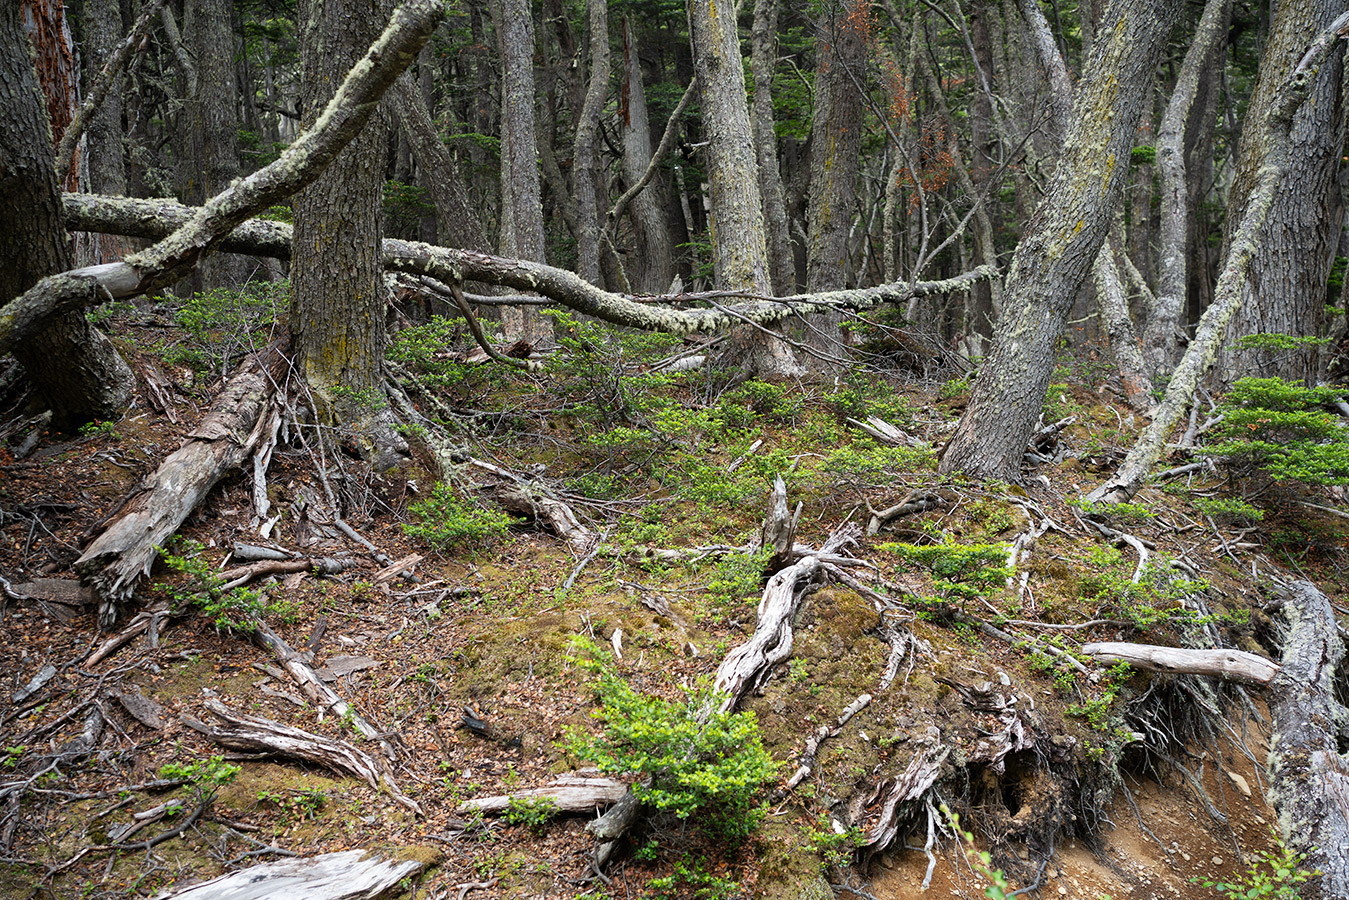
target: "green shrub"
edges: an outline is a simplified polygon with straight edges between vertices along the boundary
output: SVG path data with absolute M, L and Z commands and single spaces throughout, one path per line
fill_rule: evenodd
M 1244 874 L 1237 876 L 1232 882 L 1222 882 L 1209 879 L 1191 879 L 1196 883 L 1202 884 L 1233 900 L 1295 900 L 1302 895 L 1298 886 L 1316 876 L 1319 872 L 1302 868 L 1307 854 L 1294 851 L 1276 834 L 1277 850 L 1260 852 Z
M 445 552 L 453 549 L 485 546 L 497 540 L 506 534 L 512 519 L 505 513 L 475 505 L 461 498 L 451 486 L 439 482 L 430 497 L 409 506 L 409 512 L 420 521 L 402 525 L 408 535 L 424 540 L 435 549 Z
M 933 587 L 951 599 L 974 599 L 999 589 L 1014 572 L 1007 566 L 1008 550 L 1002 545 L 976 543 L 966 545 L 944 540 L 942 544 L 918 545 L 903 543 L 884 543 L 880 548 L 892 552 L 912 563 L 925 567 L 933 573 Z
M 159 556 L 170 569 L 186 574 L 188 578 L 183 586 L 167 589 L 171 597 L 182 606 L 195 606 L 212 619 L 217 629 L 253 632 L 266 614 L 285 608 L 270 603 L 266 595 L 258 591 L 240 587 L 226 590 L 224 581 L 203 556 L 205 547 L 198 542 L 189 540 L 181 543 L 181 554 L 159 547 Z
M 594 677 L 594 688 L 601 707 L 595 714 L 603 726 L 599 734 L 591 735 L 572 729 L 567 737 L 570 751 L 606 772 L 641 776 L 633 791 L 645 805 L 689 823 L 710 837 L 740 843 L 751 834 L 766 815 L 767 805 L 759 799 L 761 787 L 777 777 L 777 766 L 762 745 L 757 720 L 752 712 L 724 713 L 715 711 L 721 698 L 706 681 L 685 689 L 682 702 L 640 694 L 613 668 L 608 654 L 593 643 L 579 637 L 573 661 Z
M 552 798 L 546 797 L 525 798 L 512 796 L 509 800 L 505 818 L 509 824 L 525 826 L 537 834 L 542 832 L 548 823 L 557 815 L 558 805 Z
M 1234 524 L 1252 524 L 1264 520 L 1264 511 L 1238 498 L 1196 498 L 1194 504 L 1201 512 L 1219 521 Z
M 1215 443 L 1202 452 L 1222 458 L 1225 464 L 1244 474 L 1259 470 L 1276 480 L 1295 480 L 1310 484 L 1349 484 L 1349 436 L 1337 417 L 1326 409 L 1343 396 L 1343 390 L 1324 386 L 1313 388 L 1279 378 L 1243 378 L 1236 382 L 1218 408 L 1224 418 L 1213 430 Z

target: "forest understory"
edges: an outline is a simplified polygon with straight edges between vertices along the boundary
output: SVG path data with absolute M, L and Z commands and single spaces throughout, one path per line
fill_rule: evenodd
M 834 377 L 768 382 L 674 364 L 699 348 L 687 338 L 618 331 L 563 313 L 554 318 L 560 345 L 534 374 L 481 362 L 460 318 L 402 315 L 387 360 L 422 419 L 403 430 L 414 452 L 406 465 L 378 473 L 309 422 L 302 397 L 278 392 L 259 416 L 260 441 L 199 506 L 107 628 L 72 565 L 199 422 L 250 351 L 268 343 L 285 300 L 268 287 L 109 305 L 93 313 L 137 372 L 138 398 L 127 416 L 62 435 L 25 413 L 24 378 L 7 370 L 0 490 L 4 697 L 0 722 L 0 835 L 4 897 L 141 897 L 247 866 L 347 850 L 373 851 L 398 864 L 333 863 L 352 885 L 358 870 L 399 897 L 983 897 L 999 879 L 1047 897 L 1220 896 L 1202 881 L 1240 882 L 1249 867 L 1283 854 L 1267 803 L 1271 715 L 1263 688 L 1285 649 L 1284 596 L 1307 578 L 1337 604 L 1346 566 L 1342 492 L 1270 477 L 1205 450 L 1216 407 L 1201 396 L 1187 447 L 1170 446 L 1159 475 L 1129 503 L 1097 508 L 1079 499 L 1111 473 L 1140 427 L 1089 339 L 1059 361 L 1020 485 L 936 474 L 936 456 L 969 396 L 970 378 L 901 329 L 858 326 L 870 363 Z M 1224 680 L 1109 663 L 1101 642 L 1227 650 L 1246 667 Z M 592 823 L 637 784 L 634 815 L 600 839 Z

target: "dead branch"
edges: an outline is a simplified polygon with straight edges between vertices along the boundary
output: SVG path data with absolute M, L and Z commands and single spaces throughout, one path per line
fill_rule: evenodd
M 208 736 L 218 744 L 236 750 L 271 753 L 316 764 L 337 772 L 355 776 L 378 791 L 382 778 L 391 795 L 398 803 L 419 816 L 424 815 L 419 805 L 401 792 L 389 772 L 365 752 L 347 743 L 308 732 L 267 719 L 235 712 L 217 700 L 208 698 L 204 703 L 205 707 L 229 727 L 209 729 Z
M 268 376 L 263 362 L 255 357 L 226 386 L 182 447 L 167 457 L 154 474 L 149 475 L 138 494 L 83 553 L 74 566 L 84 580 L 91 582 L 99 598 L 99 624 L 106 628 L 115 621 L 119 605 L 130 599 L 140 578 L 148 574 L 163 543 L 172 536 L 220 478 L 242 462 L 258 441 L 260 416 L 272 392 L 273 379 Z M 279 354 L 273 355 L 271 362 L 275 365 Z
M 459 804 L 455 811 L 459 814 L 478 812 L 495 815 L 502 814 L 509 810 L 512 802 L 539 800 L 551 801 L 559 812 L 579 814 L 593 814 L 596 810 L 618 802 L 628 791 L 630 785 L 617 779 L 605 777 L 590 777 L 571 774 L 558 776 L 552 783 L 543 787 L 514 792 L 510 794 L 470 799 Z
M 809 775 L 815 765 L 819 748 L 824 741 L 838 735 L 843 727 L 859 712 L 871 702 L 872 695 L 863 693 L 854 702 L 844 709 L 834 726 L 822 725 L 808 738 L 800 758 L 799 766 L 793 775 L 789 778 L 784 787 L 784 792 L 790 792 Z
M 253 580 L 272 575 L 290 574 L 302 572 L 323 575 L 339 575 L 351 562 L 330 558 L 301 559 L 276 561 L 266 560 L 230 569 L 220 573 L 220 577 L 226 581 L 222 589 L 229 590 L 243 585 Z
M 866 530 L 867 536 L 874 536 L 886 525 L 894 519 L 923 512 L 940 507 L 945 503 L 940 496 L 928 490 L 917 488 L 905 495 L 898 504 L 873 514 Z
M 865 853 L 876 853 L 892 845 L 905 821 L 941 774 L 941 767 L 952 751 L 950 744 L 927 747 L 916 753 L 904 771 L 884 789 L 877 821 L 868 832 L 860 848 Z
M 1264 686 L 1269 685 L 1280 671 L 1278 664 L 1252 653 L 1231 649 L 1197 650 L 1120 642 L 1101 642 L 1083 645 L 1080 649 L 1081 653 L 1103 663 L 1126 663 L 1137 668 L 1179 674 L 1205 675 L 1243 683 Z
M 876 416 L 868 416 L 865 422 L 852 418 L 846 418 L 846 422 L 853 425 L 883 444 L 914 448 L 922 445 L 923 441 L 901 430 Z

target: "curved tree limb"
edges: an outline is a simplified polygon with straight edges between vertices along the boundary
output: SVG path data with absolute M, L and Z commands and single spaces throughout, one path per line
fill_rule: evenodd
M 312 182 L 361 130 L 394 80 L 411 63 L 444 13 L 440 0 L 407 0 L 394 14 L 388 27 L 350 72 L 313 127 L 299 137 L 275 162 L 238 181 L 194 211 L 188 221 L 153 246 L 119 262 L 74 270 L 47 278 L 0 309 L 0 352 L 6 352 L 30 335 L 54 312 L 84 307 L 110 297 L 132 296 L 172 284 L 194 268 L 200 258 L 216 249 L 222 238 L 243 222 Z

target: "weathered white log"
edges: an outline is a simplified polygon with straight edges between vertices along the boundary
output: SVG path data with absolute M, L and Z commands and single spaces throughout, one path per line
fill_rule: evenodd
M 222 572 L 219 577 L 226 580 L 222 590 L 231 590 L 258 578 L 271 575 L 303 573 L 326 575 L 340 574 L 350 563 L 343 560 L 332 558 L 303 558 L 290 560 L 265 560 L 234 568 Z
M 555 804 L 557 812 L 589 814 L 617 802 L 628 792 L 629 784 L 614 778 L 563 775 L 557 777 L 552 784 L 538 788 L 528 789 L 507 794 L 466 800 L 456 807 L 456 813 L 461 814 L 476 812 L 497 815 L 508 812 L 512 802 L 548 800 Z
M 719 667 L 715 677 L 715 688 L 726 695 L 720 707 L 722 712 L 730 712 L 748 691 L 764 681 L 774 666 L 790 657 L 793 644 L 792 621 L 798 609 L 801 596 L 797 586 L 811 582 L 822 565 L 817 557 L 809 556 L 773 575 L 764 591 L 758 608 L 756 629 L 749 639 L 729 652 Z
M 569 544 L 574 552 L 584 554 L 594 547 L 595 536 L 589 529 L 582 525 L 570 506 L 558 498 L 550 496 L 536 487 L 524 483 L 514 482 L 489 486 L 488 491 L 496 502 L 509 511 L 532 518 Z
M 211 729 L 209 735 L 213 741 L 231 749 L 266 752 L 310 762 L 338 772 L 359 778 L 378 791 L 382 779 L 393 799 L 420 816 L 422 811 L 419 805 L 402 793 L 386 768 L 365 752 L 347 743 L 308 732 L 264 718 L 232 711 L 218 700 L 208 698 L 203 705 L 229 727 Z
M 291 858 L 247 868 L 177 891 L 171 890 L 157 895 L 155 900 L 276 900 L 370 900 L 380 896 L 404 879 L 421 871 L 423 864 L 415 860 L 388 860 L 375 853 L 358 850 L 349 850 L 312 857 Z
M 794 516 L 789 506 L 785 482 L 780 475 L 775 477 L 774 486 L 770 494 L 768 509 L 760 533 L 760 547 L 771 551 L 766 563 L 767 571 L 776 572 L 791 562 L 798 519 L 801 509 L 800 503 Z
M 883 444 L 913 448 L 922 445 L 922 441 L 876 416 L 868 416 L 864 422 L 850 417 L 846 418 L 847 423 L 853 425 Z
M 1102 642 L 1083 645 L 1079 652 L 1099 662 L 1110 663 L 1126 663 L 1137 668 L 1179 674 L 1190 674 L 1208 676 L 1249 684 L 1265 686 L 1271 683 L 1280 670 L 1279 665 L 1263 657 L 1245 651 L 1230 649 L 1198 650 L 1123 642 Z
M 1284 612 L 1291 626 L 1284 648 L 1282 668 L 1267 694 L 1274 729 L 1269 752 L 1270 793 L 1284 837 L 1292 848 L 1307 853 L 1305 865 L 1322 873 L 1316 887 L 1324 899 L 1349 897 L 1349 775 L 1349 766 L 1339 748 L 1339 739 L 1349 721 L 1349 712 L 1336 698 L 1337 671 L 1346 653 L 1330 600 L 1310 582 L 1298 581 L 1283 587 Z
M 916 754 L 905 769 L 884 791 L 877 822 L 867 833 L 859 849 L 864 852 L 874 853 L 885 849 L 894 843 L 905 820 L 913 807 L 935 783 L 940 775 L 942 765 L 953 750 L 949 744 L 926 748 Z
M 181 448 L 168 456 L 156 471 L 146 479 L 139 492 L 74 564 L 77 572 L 92 585 L 99 599 L 99 623 L 106 628 L 116 620 L 118 605 L 130 599 L 139 580 L 149 572 L 163 543 L 174 534 L 223 474 L 239 466 L 259 438 L 259 418 L 271 394 L 273 382 L 255 357 L 221 392 L 201 422 Z

